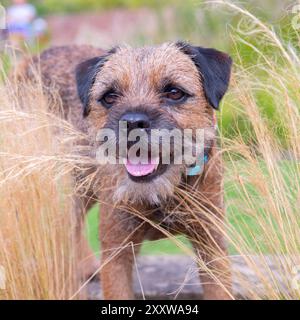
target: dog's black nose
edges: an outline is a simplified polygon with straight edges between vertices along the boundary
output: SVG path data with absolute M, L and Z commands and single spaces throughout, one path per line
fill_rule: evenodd
M 145 129 L 150 128 L 150 120 L 148 116 L 144 113 L 134 112 L 128 112 L 130 113 L 125 113 L 121 118 L 120 120 L 122 121 L 126 121 L 127 123 L 127 128 L 129 131 L 135 129 Z

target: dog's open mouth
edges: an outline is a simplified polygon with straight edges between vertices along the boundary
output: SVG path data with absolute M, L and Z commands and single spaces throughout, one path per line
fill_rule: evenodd
M 161 163 L 160 158 L 161 157 L 157 157 L 153 158 L 149 158 L 149 159 L 145 161 L 135 162 L 129 160 L 131 159 L 124 159 L 124 164 L 128 174 L 131 179 L 138 182 L 142 182 L 149 181 L 156 177 L 156 176 L 160 175 L 167 169 L 167 165 Z

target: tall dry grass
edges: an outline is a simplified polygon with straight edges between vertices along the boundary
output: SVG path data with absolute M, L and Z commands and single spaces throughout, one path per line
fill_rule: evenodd
M 43 94 L 42 86 L 37 76 L 36 83 L 18 84 L 13 77 L 0 85 L 0 191 L 1 195 L 0 206 L 0 264 L 5 272 L 5 289 L 0 290 L 0 299 L 69 299 L 75 293 L 79 286 L 77 274 L 78 258 L 74 237 L 75 223 L 72 213 L 72 192 L 70 171 L 75 167 L 66 149 L 77 134 L 68 124 L 53 114 L 49 113 L 49 100 Z M 56 99 L 57 107 L 60 99 Z M 63 133 L 63 138 L 58 133 Z
M 232 83 L 232 90 L 226 108 L 238 108 L 248 123 L 252 143 L 240 133 L 234 140 L 223 139 L 222 144 L 228 164 L 227 187 L 234 187 L 237 197 L 230 200 L 237 211 L 241 212 L 256 224 L 256 231 L 248 224 L 240 220 L 234 221 L 236 214 L 231 214 L 231 223 L 237 225 L 243 224 L 242 229 L 248 231 L 252 244 L 241 237 L 237 229 L 228 231 L 229 240 L 246 264 L 255 274 L 261 284 L 260 290 L 252 286 L 250 281 L 242 277 L 250 297 L 255 299 L 265 297 L 269 299 L 300 299 L 299 275 L 300 255 L 300 217 L 299 210 L 300 188 L 300 169 L 299 164 L 300 148 L 300 93 L 299 89 L 300 73 L 299 47 L 293 47 L 289 41 L 282 40 L 272 27 L 242 8 L 229 1 L 212 1 L 241 15 L 240 28 L 234 32 L 234 42 L 237 46 L 240 41 L 247 45 L 258 57 L 256 66 L 245 66 L 237 48 L 235 57 L 236 67 Z M 271 120 L 264 111 L 259 95 L 271 104 L 273 112 Z M 299 31 L 294 31 L 300 45 Z

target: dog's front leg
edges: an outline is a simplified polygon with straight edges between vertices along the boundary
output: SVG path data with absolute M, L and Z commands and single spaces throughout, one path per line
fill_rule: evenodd
M 85 197 L 74 197 L 73 202 L 74 209 L 73 209 L 76 221 L 75 236 L 76 245 L 78 254 L 79 266 L 79 275 L 81 280 L 85 281 L 95 273 L 99 268 L 99 262 L 94 253 L 90 247 L 87 239 L 84 233 L 85 229 L 85 219 L 87 211 L 91 208 L 95 201 L 92 200 L 92 197 Z
M 102 289 L 104 299 L 123 300 L 134 299 L 134 295 L 132 285 L 132 278 L 134 258 L 134 254 L 137 254 L 141 243 L 143 239 L 143 232 L 142 228 L 132 221 L 135 218 L 116 210 L 110 211 L 101 206 L 100 241 L 101 239 L 101 267 L 100 272 Z
M 208 166 L 209 167 L 199 187 L 199 196 L 203 198 L 203 212 L 199 212 L 199 215 L 192 228 L 193 232 L 192 236 L 193 245 L 200 259 L 206 266 L 206 270 L 200 267 L 200 278 L 202 285 L 204 299 L 211 300 L 216 300 L 233 299 L 231 285 L 231 269 L 224 237 L 226 232 L 225 219 L 225 213 L 223 199 L 223 187 L 222 178 L 223 174 L 220 159 L 211 160 Z
M 214 230 L 208 231 L 207 229 L 204 233 L 209 233 L 209 236 L 204 234 L 203 238 L 197 240 L 193 242 L 194 247 L 197 254 L 202 261 L 206 266 L 206 270 L 202 268 L 199 262 L 199 273 L 203 291 L 203 298 L 206 300 L 222 300 L 233 299 L 231 288 L 231 272 L 230 263 L 227 255 L 223 237 L 222 235 Z
M 205 300 L 217 300 L 232 299 L 233 297 L 231 291 L 231 269 L 224 237 L 225 229 L 224 213 L 222 205 L 218 206 L 222 201 L 222 194 L 218 193 L 209 200 L 211 202 L 215 204 L 215 206 L 206 205 L 205 214 L 211 217 L 209 218 L 204 216 L 200 221 L 207 221 L 203 226 L 195 226 L 194 230 L 197 230 L 193 238 L 194 239 L 193 244 L 197 254 L 202 261 L 206 264 L 207 269 L 203 270 L 200 265 L 200 278 L 203 289 L 203 296 Z M 212 222 L 214 215 L 216 218 L 215 222 Z

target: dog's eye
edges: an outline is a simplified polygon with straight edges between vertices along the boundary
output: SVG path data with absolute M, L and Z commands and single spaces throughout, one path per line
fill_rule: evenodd
M 110 92 L 112 91 L 105 93 L 99 101 L 107 108 L 110 108 L 116 101 L 119 97 L 119 95 L 114 92 Z
M 172 102 L 180 102 L 184 100 L 187 96 L 185 92 L 178 88 L 174 87 L 168 87 L 166 88 L 165 89 L 163 95 L 164 98 Z

